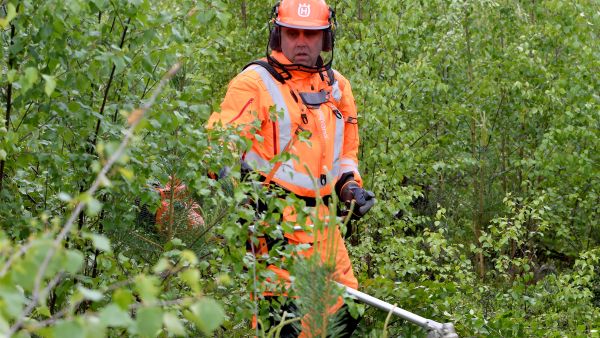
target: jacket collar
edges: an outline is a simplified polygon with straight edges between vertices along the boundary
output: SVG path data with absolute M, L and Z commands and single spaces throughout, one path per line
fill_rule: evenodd
M 292 70 L 288 72 L 291 74 L 293 80 L 296 80 L 309 78 L 315 75 L 319 76 L 318 75 L 318 73 L 314 73 L 298 70 Z M 291 65 L 292 63 L 282 52 L 276 51 L 272 51 L 271 55 L 270 56 L 283 65 Z

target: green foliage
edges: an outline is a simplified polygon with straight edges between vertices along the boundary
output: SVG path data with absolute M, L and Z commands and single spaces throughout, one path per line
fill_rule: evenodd
M 253 335 L 249 323 L 255 311 L 261 317 L 268 310 L 249 296 L 259 293 L 271 276 L 265 266 L 297 254 L 293 248 L 277 246 L 265 260 L 246 253 L 246 242 L 264 234 L 276 240 L 293 224 L 278 224 L 282 208 L 289 203 L 302 211 L 302 202 L 289 198 L 284 201 L 248 182 L 240 182 L 237 158 L 230 145 L 247 146 L 234 130 L 208 132 L 203 125 L 211 112 L 218 110 L 229 80 L 249 61 L 264 55 L 270 4 L 264 1 L 10 0 L 0 4 L 0 335 L 55 337 Z M 350 79 L 359 111 L 361 132 L 360 167 L 366 186 L 377 194 L 378 204 L 358 224 L 348 243 L 361 290 L 438 322 L 455 322 L 459 336 L 597 336 L 600 328 L 599 220 L 600 56 L 598 29 L 600 18 L 595 1 L 384 1 L 330 0 L 339 18 L 334 67 Z M 174 206 L 173 222 L 159 226 L 151 221 L 160 201 L 153 184 L 167 185 L 171 176 L 186 184 L 190 200 L 197 203 L 205 225 L 189 226 L 190 202 Z M 149 102 L 162 77 L 176 61 L 182 65 L 142 120 L 124 153 L 105 176 L 99 174 L 118 147 L 138 108 Z M 353 314 L 364 313 L 359 336 L 382 336 L 386 314 L 358 304 L 350 304 Z M 318 293 L 300 278 L 328 273 L 305 262 L 297 265 L 297 294 L 316 297 L 330 288 L 326 282 Z M 423 336 L 423 330 L 392 317 L 385 330 L 388 335 Z M 85 207 L 63 239 L 56 242 L 80 202 Z M 216 181 L 206 176 L 226 166 L 234 168 L 229 179 Z M 266 213 L 254 215 L 247 199 L 268 201 Z M 86 192 L 97 177 L 101 185 L 95 194 Z M 326 305 L 309 299 L 304 305 Z
M 538 2 L 454 1 L 355 2 L 346 0 L 337 6 L 345 24 L 340 29 L 336 67 L 349 76 L 359 105 L 362 141 L 361 155 L 363 176 L 381 201 L 360 225 L 354 240 L 353 256 L 363 258 L 355 262 L 366 290 L 417 313 L 457 323 L 459 335 L 538 336 L 557 335 L 591 335 L 597 328 L 593 298 L 583 298 L 582 320 L 572 322 L 540 319 L 542 314 L 555 319 L 582 306 L 568 299 L 582 297 L 592 289 L 565 288 L 561 278 L 570 274 L 579 255 L 598 246 L 598 155 L 598 71 L 597 23 L 600 19 L 591 1 L 569 5 L 563 1 Z M 368 312 L 362 333 L 380 335 L 385 315 Z M 414 336 L 414 329 L 392 320 L 389 331 Z M 398 283 L 399 287 L 381 285 L 383 278 Z M 410 287 L 411 283 L 429 290 L 422 294 Z M 448 294 L 440 288 L 457 292 Z

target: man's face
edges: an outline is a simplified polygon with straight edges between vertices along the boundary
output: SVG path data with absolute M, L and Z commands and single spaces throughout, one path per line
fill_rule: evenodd
M 281 27 L 281 46 L 283 54 L 293 63 L 311 67 L 315 66 L 323 45 L 323 30 L 305 30 L 285 27 Z

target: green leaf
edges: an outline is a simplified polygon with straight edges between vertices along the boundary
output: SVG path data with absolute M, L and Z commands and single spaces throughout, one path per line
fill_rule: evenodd
M 66 1 L 67 8 L 68 8 L 72 11 L 74 15 L 78 15 L 82 10 L 82 2 L 79 0 L 70 0 Z
M 101 250 L 105 252 L 111 252 L 111 246 L 110 241 L 106 236 L 98 234 L 90 234 L 90 237 L 92 240 L 93 245 L 96 249 Z
M 365 308 L 363 304 L 360 304 L 353 301 L 349 301 L 345 303 L 348 305 L 348 310 L 350 314 L 353 318 L 358 318 L 364 314 Z
M 69 195 L 69 194 L 62 192 L 61 191 L 58 195 L 58 197 L 61 201 L 66 202 L 70 202 L 72 200 L 72 196 Z
M 132 304 L 134 300 L 134 298 L 131 291 L 127 289 L 118 289 L 114 292 L 113 297 L 113 301 L 120 306 L 123 310 L 127 310 L 130 304 Z
M 168 332 L 176 335 L 183 336 L 186 334 L 185 328 L 184 327 L 181 321 L 175 314 L 171 313 L 165 313 L 163 317 L 163 322 Z
M 199 329 L 207 335 L 209 335 L 223 323 L 225 319 L 225 313 L 221 305 L 213 299 L 205 297 L 190 307 L 191 313 L 193 314 L 192 319 Z
M 158 295 L 159 289 L 156 284 L 158 284 L 156 278 L 152 276 L 140 275 L 136 277 L 136 288 L 141 298 L 145 302 L 151 302 L 155 300 L 157 295 Z
M 0 334 L 6 335 L 10 329 L 10 325 L 9 324 L 3 316 L 0 316 Z
M 120 55 L 115 55 L 111 58 L 113 62 L 113 63 L 115 66 L 116 73 L 120 73 L 126 66 L 126 62 L 124 58 Z
M 106 7 L 108 3 L 108 0 L 92 0 L 92 2 L 96 5 L 98 9 L 104 9 L 105 5 Z
M 84 325 L 85 335 L 86 338 L 100 338 L 109 337 L 106 333 L 106 326 L 102 324 L 98 318 L 94 316 L 89 316 L 91 317 L 86 318 L 85 317 L 86 321 Z
M 14 69 L 12 69 L 7 72 L 7 79 L 9 83 L 14 83 L 17 75 L 17 71 Z
M 48 251 L 53 244 L 51 240 L 41 239 L 33 242 L 32 246 L 26 253 L 14 266 L 12 270 L 12 276 L 13 282 L 27 291 L 33 290 L 34 284 L 34 278 L 31 277 L 36 275 L 40 266 L 44 260 Z M 46 273 L 46 277 L 53 275 L 57 269 L 57 260 L 53 260 Z
M 87 208 L 86 209 L 86 214 L 89 216 L 97 216 L 100 211 L 102 207 L 102 203 L 95 198 L 91 197 L 87 200 L 86 204 Z
M 84 287 L 80 285 L 78 285 L 78 289 L 85 299 L 91 300 L 94 301 L 98 301 L 102 299 L 103 297 L 102 293 L 98 291 L 89 289 Z
M 183 259 L 193 265 L 197 264 L 198 260 L 197 256 L 196 255 L 193 251 L 189 250 L 183 250 L 181 254 L 182 259 Z
M 132 181 L 133 180 L 135 176 L 133 170 L 132 170 L 128 168 L 120 167 L 118 170 L 121 175 L 128 181 Z
M 55 337 L 84 338 L 85 334 L 83 326 L 79 322 L 72 320 L 74 321 L 60 321 L 54 326 L 53 331 Z
M 51 317 L 51 314 L 49 308 L 46 306 L 39 306 L 41 307 L 37 307 L 35 310 L 36 313 L 41 315 L 47 318 Z
M 6 160 L 7 156 L 7 152 L 3 149 L 0 149 L 0 160 Z
M 6 10 L 7 14 L 5 18 L 0 18 L 0 26 L 2 29 L 6 29 L 9 25 L 10 23 L 16 16 L 17 15 L 16 8 L 12 3 L 8 3 Z
M 33 67 L 29 67 L 25 69 L 25 78 L 28 84 L 31 86 L 39 81 L 39 73 L 37 68 Z
M 161 309 L 157 307 L 147 307 L 139 310 L 137 314 L 136 322 L 139 334 L 143 337 L 155 337 L 158 333 L 162 326 L 162 321 L 163 313 Z
M 65 256 L 64 266 L 66 271 L 73 274 L 78 272 L 82 268 L 84 260 L 83 254 L 79 251 L 75 250 L 66 250 L 64 254 Z
M 45 85 L 44 89 L 47 96 L 51 96 L 56 87 L 56 80 L 54 76 L 47 75 L 43 74 L 42 76 L 45 81 Z
M 170 268 L 171 266 L 171 265 L 168 259 L 164 258 L 161 258 L 155 265 L 152 270 L 156 273 L 160 273 Z
M 130 317 L 128 312 L 121 309 L 117 304 L 111 304 L 101 310 L 99 315 L 100 321 L 103 325 L 111 327 L 127 327 L 133 323 L 132 319 Z
M 200 279 L 200 272 L 196 269 L 188 269 L 181 274 L 181 279 L 187 283 L 194 292 L 198 292 L 200 291 L 200 287 L 199 283 Z

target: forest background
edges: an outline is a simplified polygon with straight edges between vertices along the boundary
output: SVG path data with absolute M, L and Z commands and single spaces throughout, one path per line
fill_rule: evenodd
M 0 336 L 87 337 L 120 336 L 250 336 L 249 322 L 254 311 L 266 312 L 248 298 L 256 273 L 264 279 L 264 264 L 246 255 L 247 225 L 257 221 L 244 203 L 246 196 L 266 194 L 233 173 L 230 180 L 213 181 L 206 174 L 237 163 L 235 153 L 208 138 L 223 137 L 243 145 L 234 132 L 210 136 L 203 126 L 210 113 L 218 110 L 229 80 L 248 62 L 265 54 L 271 3 L 265 1 L 113 0 L 4 0 L 0 1 Z M 357 223 L 348 244 L 362 291 L 439 322 L 454 322 L 459 336 L 598 336 L 600 327 L 600 229 L 598 212 L 600 181 L 600 6 L 597 1 L 535 0 L 329 1 L 338 18 L 334 67 L 350 79 L 358 106 L 361 137 L 360 164 L 366 187 L 377 194 L 378 204 Z M 357 336 L 423 336 L 423 330 L 357 303 L 351 306 L 353 313 L 364 314 Z M 171 221 L 156 225 L 146 221 L 161 201 L 152 184 L 164 186 L 174 176 L 186 184 L 190 203 L 170 203 Z M 190 226 L 187 219 L 190 204 L 205 219 L 202 226 Z M 274 223 L 278 200 L 260 223 Z M 161 82 L 165 73 L 178 62 L 180 71 Z M 129 143 L 122 154 L 119 145 L 123 138 Z

